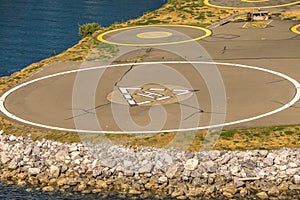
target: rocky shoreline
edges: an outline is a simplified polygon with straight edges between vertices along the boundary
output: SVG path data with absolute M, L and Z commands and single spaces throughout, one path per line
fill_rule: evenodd
M 68 144 L 48 140 L 38 141 L 33 141 L 28 137 L 18 137 L 11 135 L 4 135 L 1 130 L 0 141 L 0 155 L 1 171 L 0 178 L 1 182 L 17 184 L 21 186 L 32 185 L 39 188 L 43 191 L 66 191 L 79 192 L 85 194 L 107 191 L 116 192 L 120 194 L 138 195 L 140 197 L 145 197 L 158 195 L 180 199 L 232 199 L 300 199 L 300 149 L 284 149 L 269 151 L 265 150 L 249 151 L 227 151 L 191 152 L 177 151 L 173 149 L 160 149 L 140 147 L 136 149 L 131 149 L 109 144 L 95 144 L 91 145 L 78 143 Z

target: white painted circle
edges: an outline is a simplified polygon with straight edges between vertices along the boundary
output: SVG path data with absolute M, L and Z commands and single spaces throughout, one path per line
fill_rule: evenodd
M 50 126 L 29 121 L 21 118 L 11 113 L 6 109 L 4 104 L 7 96 L 11 94 L 15 91 L 21 88 L 36 82 L 50 78 L 62 75 L 69 74 L 77 72 L 100 69 L 125 66 L 140 65 L 163 64 L 193 64 L 191 63 L 200 64 L 205 64 L 218 65 L 231 66 L 250 69 L 256 70 L 269 73 L 283 78 L 289 81 L 296 89 L 296 93 L 294 97 L 286 104 L 276 109 L 266 113 L 252 117 L 240 120 L 233 121 L 221 124 L 211 125 L 198 127 L 179 129 L 172 129 L 162 130 L 160 131 L 167 132 L 190 131 L 207 129 L 220 127 L 238 124 L 240 123 L 252 121 L 258 119 L 280 112 L 290 107 L 296 103 L 300 98 L 300 83 L 294 79 L 282 73 L 258 67 L 239 64 L 228 63 L 214 62 L 188 61 L 166 61 L 164 62 L 146 62 L 134 63 L 118 64 L 102 66 L 93 67 L 62 72 L 46 76 L 29 81 L 21 84 L 9 90 L 3 94 L 0 98 L 0 110 L 7 116 L 17 121 L 30 125 L 48 129 L 64 131 L 86 133 L 96 133 L 119 134 L 133 134 L 138 132 L 131 131 L 123 132 L 125 131 L 106 131 L 84 130 L 71 129 L 60 127 Z M 155 133 L 158 131 L 137 131 L 140 133 Z

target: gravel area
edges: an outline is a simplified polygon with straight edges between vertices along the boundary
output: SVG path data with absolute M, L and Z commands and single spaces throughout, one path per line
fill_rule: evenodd
M 22 185 L 30 184 L 39 187 L 43 191 L 74 191 L 84 193 L 97 193 L 105 191 L 112 191 L 122 194 L 129 194 L 144 197 L 156 195 L 172 197 L 179 199 L 220 198 L 251 199 L 255 198 L 264 199 L 300 199 L 300 149 L 284 149 L 269 151 L 265 150 L 249 151 L 221 151 L 195 152 L 179 151 L 172 149 L 159 149 L 142 147 L 131 149 L 109 144 L 84 144 L 80 143 L 66 144 L 48 140 L 38 141 L 33 141 L 28 137 L 18 137 L 10 135 L 4 135 L 1 130 L 0 141 L 0 177 L 2 181 Z

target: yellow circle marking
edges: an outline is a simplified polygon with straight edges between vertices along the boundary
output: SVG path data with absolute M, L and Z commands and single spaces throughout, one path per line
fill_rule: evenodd
M 173 34 L 170 32 L 158 31 L 154 31 L 156 32 L 145 32 L 137 34 L 137 36 L 138 38 L 149 39 L 163 38 L 172 36 Z
M 184 43 L 188 42 L 195 41 L 202 39 L 211 35 L 213 33 L 208 29 L 200 27 L 185 25 L 144 25 L 146 26 L 141 26 L 127 27 L 113 30 L 105 32 L 97 36 L 97 39 L 102 42 L 105 43 L 114 45 L 127 46 L 151 46 L 168 45 Z M 121 43 L 109 41 L 103 38 L 105 35 L 119 31 L 127 30 L 136 28 L 155 27 L 155 26 L 176 27 L 181 27 L 192 28 L 201 30 L 205 32 L 205 34 L 196 38 L 179 41 L 171 42 L 146 44 L 142 43 L 132 44 L 128 43 Z
M 300 24 L 298 24 L 296 25 L 291 28 L 291 31 L 297 34 L 300 34 L 300 31 L 297 29 L 300 28 Z
M 249 7 L 237 7 L 221 6 L 215 5 L 210 3 L 209 0 L 204 0 L 204 4 L 211 7 L 223 9 L 251 9 L 258 8 L 258 7 L 263 9 L 266 8 L 264 9 L 271 8 L 276 8 L 281 7 L 290 6 L 298 4 L 300 4 L 300 1 L 297 1 L 289 3 L 276 5 L 270 6 L 265 6 Z
M 270 0 L 240 0 L 243 2 L 247 2 L 254 3 L 259 2 L 257 3 L 262 2 L 266 2 Z

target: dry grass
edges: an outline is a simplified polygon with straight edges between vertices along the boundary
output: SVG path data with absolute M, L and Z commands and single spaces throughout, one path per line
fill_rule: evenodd
M 202 26 L 208 25 L 230 16 L 233 14 L 244 13 L 244 10 L 227 10 L 214 8 L 204 5 L 201 1 L 197 0 L 170 0 L 168 4 L 164 5 L 163 7 L 156 11 L 144 14 L 141 18 L 130 20 L 125 24 L 132 25 L 139 24 L 143 25 L 152 24 L 186 24 Z
M 300 10 L 294 10 L 292 11 L 282 12 L 281 15 L 281 19 L 285 20 L 289 19 L 287 20 L 300 20 Z
M 223 130 L 221 134 L 214 147 L 214 149 L 223 150 L 238 150 L 261 149 L 277 149 L 282 147 L 295 148 L 300 148 L 300 126 L 284 127 L 286 126 L 281 126 L 277 127 L 269 127 L 251 128 L 245 129 Z M 207 135 L 207 131 L 198 131 L 195 135 L 188 133 L 177 133 L 181 136 L 179 141 L 174 141 L 176 133 L 160 133 L 143 137 L 139 136 L 131 135 L 107 135 L 107 137 L 114 143 L 133 147 L 138 146 L 161 147 L 166 147 L 172 140 L 172 144 L 178 148 L 185 147 L 190 141 L 192 145 L 188 145 L 188 150 L 193 151 L 199 151 L 201 148 L 206 135 Z
M 300 148 L 300 126 L 277 126 L 275 127 L 266 127 L 242 129 L 223 130 L 213 148 L 219 150 L 241 150 L 264 149 L 269 149 L 267 150 L 282 148 Z M 195 133 L 160 133 L 143 135 L 145 134 L 106 134 L 104 137 L 112 142 L 112 143 L 133 148 L 140 146 L 155 147 L 160 148 L 165 147 L 172 141 L 172 147 L 179 149 L 184 149 L 188 146 L 187 150 L 192 151 L 200 151 L 203 145 L 203 142 L 207 134 L 207 131 L 198 131 Z M 46 139 L 70 143 L 74 142 L 89 141 L 89 139 L 83 138 L 86 136 L 75 133 L 56 131 L 47 130 L 14 123 L 8 120 L 1 118 L 0 121 L 0 129 L 4 129 L 6 134 L 12 134 L 18 136 L 28 136 L 30 132 L 30 137 L 34 140 L 39 140 Z M 96 134 L 92 136 L 88 138 L 98 137 Z

